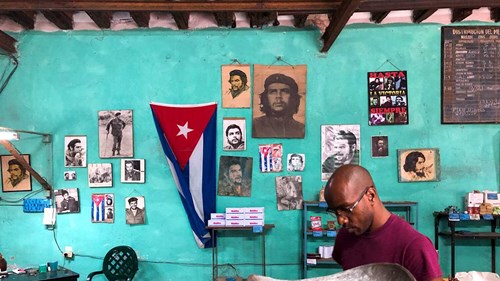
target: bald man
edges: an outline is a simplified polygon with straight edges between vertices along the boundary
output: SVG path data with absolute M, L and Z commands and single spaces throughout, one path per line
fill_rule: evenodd
M 338 224 L 342 226 L 338 233 L 335 243 L 333 257 L 345 270 L 369 263 L 398 263 L 410 271 L 418 281 L 442 281 L 442 272 L 439 264 L 438 255 L 430 239 L 417 231 L 405 221 L 387 210 L 380 199 L 371 175 L 366 169 L 358 165 L 347 164 L 337 168 L 326 184 L 325 197 L 328 205 L 327 212 L 337 217 Z

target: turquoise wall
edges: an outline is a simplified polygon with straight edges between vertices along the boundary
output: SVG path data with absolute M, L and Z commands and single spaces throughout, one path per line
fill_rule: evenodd
M 197 249 L 156 133 L 148 104 L 152 101 L 177 104 L 203 103 L 214 101 L 218 103 L 218 135 L 222 135 L 222 117 L 246 117 L 248 132 L 251 128 L 251 109 L 221 109 L 220 67 L 235 59 L 244 64 L 285 64 L 275 60 L 280 55 L 287 63 L 308 65 L 307 82 L 306 137 L 302 139 L 248 139 L 247 151 L 237 153 L 222 152 L 222 138 L 217 141 L 218 155 L 254 156 L 252 197 L 248 198 L 217 197 L 218 211 L 224 211 L 225 207 L 262 206 L 266 207 L 266 222 L 277 225 L 267 236 L 267 274 L 276 278 L 299 278 L 301 271 L 301 211 L 276 211 L 274 178 L 289 173 L 263 174 L 258 171 L 258 143 L 283 143 L 284 153 L 301 152 L 306 154 L 307 164 L 303 176 L 304 200 L 315 200 L 323 183 L 320 179 L 320 124 L 361 124 L 361 163 L 371 171 L 383 201 L 407 200 L 419 202 L 419 229 L 433 240 L 433 211 L 442 210 L 449 205 L 462 206 L 464 193 L 476 189 L 498 190 L 500 179 L 500 127 L 496 125 L 440 125 L 440 24 L 349 25 L 340 35 L 327 54 L 319 53 L 321 32 L 315 29 L 298 30 L 280 27 L 257 29 L 227 29 L 184 31 L 165 30 L 38 32 L 34 31 L 12 34 L 19 42 L 19 68 L 0 97 L 0 126 L 51 133 L 53 137 L 53 187 L 58 188 L 79 188 L 81 213 L 58 215 L 55 233 L 42 226 L 42 214 L 24 214 L 20 205 L 8 206 L 0 200 L 0 250 L 12 265 L 28 266 L 56 260 L 84 276 L 100 267 L 100 259 L 110 247 L 121 244 L 133 246 L 142 261 L 136 280 L 209 280 L 211 276 L 211 249 Z M 119 159 L 100 159 L 98 155 L 97 111 L 132 108 L 134 115 L 134 157 L 146 159 L 146 184 L 121 184 L 119 180 Z M 408 72 L 410 125 L 368 127 L 367 71 L 395 70 L 386 60 Z M 113 188 L 89 188 L 86 179 L 87 168 L 76 168 L 78 180 L 74 182 L 63 181 L 65 135 L 88 135 L 88 163 L 112 163 L 114 170 Z M 438 147 L 441 155 L 441 182 L 398 183 L 396 149 Z M 260 239 L 251 238 L 250 232 L 232 235 L 224 234 L 219 251 L 219 262 L 235 264 L 242 276 L 260 272 Z M 457 271 L 490 271 L 488 241 L 459 242 Z M 116 217 L 114 224 L 95 224 L 90 221 L 90 193 L 114 193 L 116 197 Z M 124 197 L 141 194 L 146 197 L 147 224 L 133 226 L 125 225 Z M 34 166 L 50 180 L 46 148 L 29 138 L 15 143 L 22 152 L 31 154 Z M 370 136 L 389 135 L 390 154 L 388 158 L 370 158 Z M 441 262 L 445 275 L 450 273 L 449 241 L 440 244 Z M 74 260 L 65 262 L 57 247 L 72 246 L 77 255 Z M 1 198 L 12 200 L 22 197 L 25 193 L 0 193 Z M 33 189 L 41 188 L 34 180 Z M 321 274 L 334 273 L 325 269 Z

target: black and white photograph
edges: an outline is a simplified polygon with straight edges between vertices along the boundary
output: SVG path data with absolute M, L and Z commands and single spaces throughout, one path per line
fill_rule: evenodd
M 376 158 L 379 157 L 386 157 L 389 155 L 389 151 L 388 136 L 372 136 L 371 139 L 371 147 L 372 157 Z
M 80 213 L 80 204 L 78 192 L 78 188 L 66 188 L 64 189 L 60 189 L 54 190 L 54 194 L 56 203 L 56 210 L 57 214 L 74 213 Z
M 2 155 L 0 158 L 1 159 L 2 191 L 5 192 L 32 191 L 32 187 L 31 176 L 28 170 L 23 166 L 21 162 L 11 155 Z M 30 154 L 22 154 L 23 159 L 30 165 Z
M 222 108 L 250 108 L 251 102 L 251 86 L 250 65 L 222 65 Z
M 306 85 L 307 65 L 282 66 L 264 65 L 254 65 L 254 89 L 253 106 L 252 137 L 257 138 L 304 138 L 305 134 L 306 114 L 305 115 L 306 103 Z
M 252 173 L 252 167 L 253 159 L 250 157 L 222 156 L 220 158 L 218 186 L 218 196 L 233 196 L 248 197 L 251 195 Z
M 133 140 L 133 110 L 106 110 L 98 112 L 99 151 L 100 158 L 122 158 L 133 157 L 134 153 Z
M 121 159 L 121 183 L 145 183 L 145 159 Z
M 126 210 L 125 209 L 126 217 L 126 224 L 134 225 L 137 224 L 145 224 L 145 217 L 146 213 L 145 206 L 145 200 L 144 196 L 133 196 L 125 198 L 125 202 Z
M 100 163 L 96 164 L 89 164 L 88 171 L 88 181 L 89 187 L 112 187 L 112 164 L 110 163 Z
M 246 123 L 245 118 L 240 118 L 234 117 L 236 118 L 223 118 L 223 130 L 224 134 L 223 139 L 223 149 L 227 151 L 231 151 L 235 150 L 240 151 L 246 150 Z
M 115 202 L 114 198 L 114 194 L 110 193 L 103 194 L 91 194 L 92 201 L 91 208 L 91 221 L 94 223 L 113 223 L 115 215 L 114 202 Z
M 87 137 L 85 136 L 69 135 L 71 136 L 65 136 L 65 155 L 65 167 L 86 167 L 87 163 L 86 161 L 87 157 L 86 155 L 87 141 Z
M 299 210 L 303 209 L 302 176 L 280 176 L 276 178 L 276 188 L 277 208 L 279 211 L 286 210 Z
M 321 125 L 321 178 L 323 181 L 327 181 L 333 172 L 339 167 L 346 164 L 360 164 L 360 124 L 356 124 L 352 125 Z
M 306 161 L 305 158 L 305 154 L 297 153 L 292 153 L 287 155 L 287 171 L 295 172 L 302 171 L 304 170 Z
M 67 181 L 73 181 L 77 179 L 76 176 L 76 171 L 65 171 L 64 174 L 64 180 Z

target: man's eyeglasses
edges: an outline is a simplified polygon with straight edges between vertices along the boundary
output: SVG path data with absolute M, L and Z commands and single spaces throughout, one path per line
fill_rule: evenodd
M 362 199 L 368 190 L 374 186 L 367 186 L 356 201 L 349 207 L 347 207 L 327 208 L 326 211 L 329 215 L 339 217 L 337 216 L 341 216 L 346 217 L 350 215 Z

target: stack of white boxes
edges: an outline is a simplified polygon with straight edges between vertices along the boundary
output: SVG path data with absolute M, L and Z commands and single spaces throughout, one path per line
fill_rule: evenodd
M 208 223 L 208 226 L 220 226 L 233 227 L 256 226 L 264 226 L 264 207 L 245 207 L 243 208 L 226 208 L 226 213 L 212 213 L 211 218 Z

